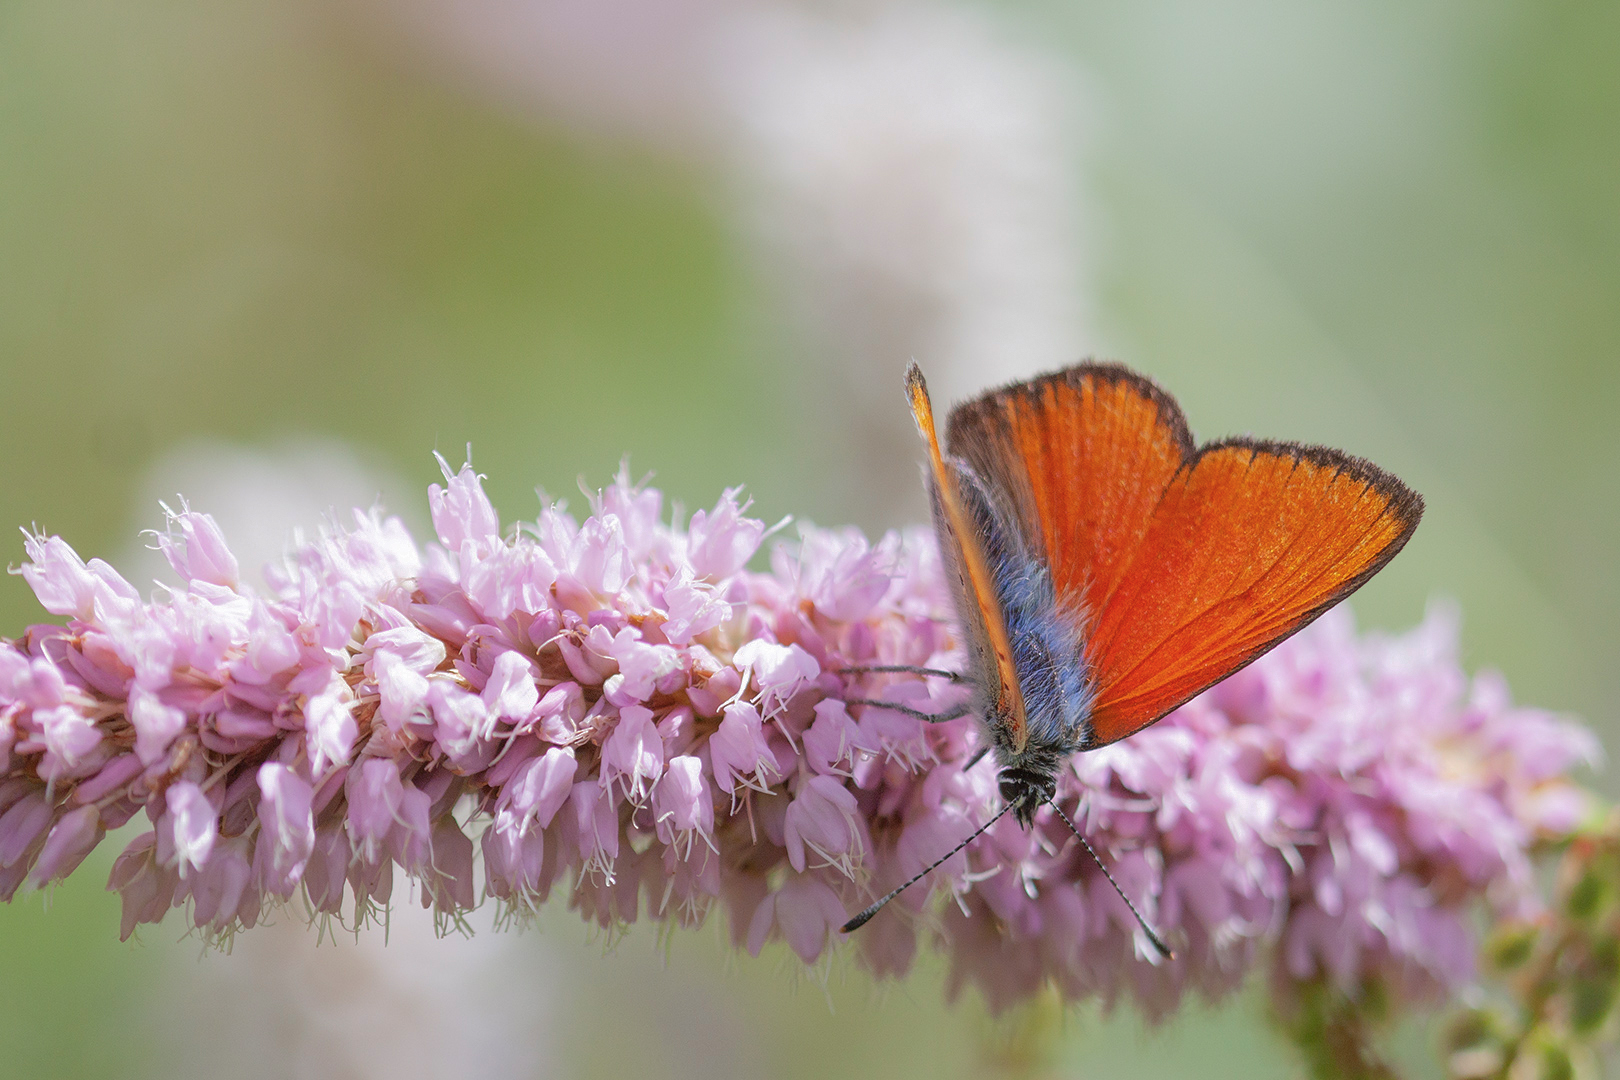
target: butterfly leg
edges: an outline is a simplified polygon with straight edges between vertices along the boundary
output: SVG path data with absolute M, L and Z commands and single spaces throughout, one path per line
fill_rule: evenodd
M 833 669 L 835 674 L 894 673 L 907 673 L 925 676 L 933 676 L 947 679 L 954 683 L 966 682 L 968 677 L 961 673 L 918 666 L 904 665 L 868 665 L 866 666 L 851 666 Z
M 863 705 L 891 710 L 927 723 L 938 723 L 958 719 L 973 712 L 971 702 L 964 701 L 943 712 L 937 713 L 929 713 L 894 702 L 871 699 L 850 698 L 843 701 L 847 705 Z
M 968 760 L 963 766 L 962 770 L 964 773 L 970 771 L 978 762 L 984 758 L 991 748 L 990 744 L 985 744 L 978 749 Z

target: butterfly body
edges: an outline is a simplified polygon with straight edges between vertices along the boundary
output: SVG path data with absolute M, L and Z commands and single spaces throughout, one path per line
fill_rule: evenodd
M 980 606 L 969 574 L 964 571 L 958 545 L 941 545 L 957 609 L 966 613 L 970 684 L 974 689 L 973 710 L 983 718 L 996 757 L 1001 795 L 1026 826 L 1035 809 L 1055 793 L 1057 772 L 1067 758 L 1086 747 L 1091 738 L 1089 719 L 1094 692 L 1086 673 L 1081 624 L 1060 609 L 1050 571 L 1042 559 L 1030 551 L 990 491 L 966 464 L 954 460 L 947 462 L 957 492 L 991 569 L 990 589 L 1005 627 L 1022 716 L 1015 714 L 1012 702 L 999 703 L 986 689 L 998 685 L 997 657 L 977 616 Z M 942 536 L 953 535 L 938 483 L 929 479 L 935 529 Z M 1028 733 L 1020 746 L 1013 736 L 1019 731 Z

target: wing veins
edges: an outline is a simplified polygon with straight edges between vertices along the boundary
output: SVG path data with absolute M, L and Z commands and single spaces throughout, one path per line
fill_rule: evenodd
M 1225 593 L 1182 620 L 1128 667 L 1111 674 L 1111 684 L 1118 685 L 1127 682 L 1131 674 L 1148 664 L 1166 649 L 1177 634 L 1205 618 L 1218 608 L 1232 605 L 1251 598 L 1276 567 L 1296 551 L 1309 529 L 1308 519 L 1289 538 L 1285 547 L 1241 591 Z M 1266 606 L 1284 611 L 1297 605 L 1298 599 L 1329 574 L 1331 568 L 1343 562 L 1343 557 L 1332 564 L 1320 567 L 1293 587 L 1284 601 Z M 1163 676 L 1155 681 L 1145 683 L 1128 695 L 1113 697 L 1107 703 L 1111 708 L 1150 698 L 1153 691 L 1175 682 L 1174 668 L 1165 667 Z M 1272 630 L 1282 629 L 1310 614 L 1307 608 L 1290 618 L 1269 617 L 1265 623 L 1266 633 L 1245 635 L 1245 641 L 1265 641 L 1275 636 Z M 1388 515 L 1389 501 L 1385 496 L 1385 505 L 1376 517 L 1360 530 L 1355 542 L 1345 548 L 1346 555 L 1353 554 Z M 1360 491 L 1345 512 L 1346 516 L 1375 489 L 1363 480 Z M 1306 557 L 1327 548 L 1335 535 L 1325 530 Z M 1244 472 L 1251 473 L 1260 452 L 1258 448 L 1250 448 L 1250 457 Z M 1347 475 L 1342 468 L 1334 468 L 1329 485 Z M 1289 480 L 1298 472 L 1300 461 L 1296 458 L 1290 463 Z M 1239 667 L 1257 657 L 1258 653 L 1240 663 Z M 1287 493 L 1285 483 L 1278 495 Z M 1249 651 L 1246 643 L 1239 653 Z M 1303 628 L 1303 621 L 1295 630 Z
M 1169 646 L 1174 636 L 1219 607 L 1232 605 L 1251 597 L 1258 585 L 1257 581 L 1240 592 L 1224 596 L 1182 622 L 1153 646 L 1152 650 L 1119 674 L 1115 680 L 1116 684 L 1126 682 L 1129 675 L 1145 665 Z M 1245 635 L 1245 641 L 1269 642 L 1272 647 L 1312 621 L 1312 608 L 1305 608 L 1291 618 L 1271 618 L 1266 620 L 1263 633 Z M 1144 682 L 1138 690 L 1126 695 L 1112 697 L 1107 704 L 1113 708 L 1152 697 L 1152 692 L 1176 681 L 1167 667 L 1166 675 L 1152 682 Z M 1299 596 L 1309 591 L 1309 586 L 1326 576 L 1325 570 L 1315 574 L 1290 593 L 1287 604 L 1273 605 L 1285 609 L 1295 603 Z M 1263 653 L 1263 649 L 1234 666 L 1230 671 L 1236 671 Z M 1276 632 L 1289 627 L 1291 623 L 1299 623 L 1280 637 Z M 1374 530 L 1370 526 L 1361 533 L 1362 539 Z M 1247 645 L 1238 651 L 1239 655 L 1247 651 Z

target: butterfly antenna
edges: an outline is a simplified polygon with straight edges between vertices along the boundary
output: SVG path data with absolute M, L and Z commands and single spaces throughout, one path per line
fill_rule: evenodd
M 846 922 L 841 929 L 841 933 L 850 933 L 862 926 L 878 913 L 885 905 L 905 890 L 919 881 L 963 849 L 1013 808 L 1013 804 L 1008 803 L 978 829 L 949 852 L 906 882 L 890 892 Z
M 1068 826 L 1134 916 L 1151 943 L 1160 954 L 1167 959 L 1174 959 L 1175 955 L 1152 928 L 1121 887 L 1084 836 L 1052 799 L 1048 799 L 1047 803 L 1064 823 Z

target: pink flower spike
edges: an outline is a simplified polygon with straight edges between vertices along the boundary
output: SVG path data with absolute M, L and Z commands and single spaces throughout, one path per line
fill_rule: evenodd
M 807 963 L 823 956 L 843 918 L 959 843 L 1001 806 L 994 758 L 963 770 L 981 741 L 971 720 L 930 726 L 893 708 L 848 703 L 855 694 L 937 713 L 961 690 L 902 672 L 845 680 L 837 669 L 885 663 L 957 668 L 964 658 L 933 533 L 917 528 L 878 539 L 806 527 L 759 572 L 746 563 L 764 533 L 732 491 L 684 528 L 666 520 L 659 493 L 621 475 L 578 521 L 553 504 L 506 537 L 476 474 L 464 467 L 432 494 L 437 543 L 419 549 L 398 521 L 370 511 L 296 541 L 261 593 L 243 593 L 211 519 L 184 510 L 164 540 L 189 584 L 146 601 L 105 563 L 83 561 L 60 539 L 28 535 L 23 575 L 67 626 L 36 626 L 0 644 L 0 898 L 67 873 L 103 834 L 145 808 L 156 826 L 117 858 L 109 885 L 123 896 L 122 933 L 183 906 L 211 939 L 250 927 L 275 903 L 324 914 L 366 912 L 412 891 L 452 920 L 479 901 L 473 883 L 522 917 L 559 886 L 583 917 L 609 929 L 643 916 L 696 927 L 720 899 L 739 947 L 783 938 Z M 1274 993 L 1293 994 L 1301 980 L 1378 981 L 1406 1001 L 1448 992 L 1465 980 L 1484 918 L 1536 916 L 1536 852 L 1582 822 L 1595 804 L 1572 771 L 1597 758 L 1592 734 L 1547 712 L 1515 705 L 1500 676 L 1471 676 L 1459 666 L 1455 622 L 1438 610 L 1405 636 L 1359 635 L 1342 606 L 1146 731 L 1065 763 L 1054 795 L 1179 956 L 1173 964 L 1149 964 L 1131 914 L 1049 808 L 1025 828 L 1009 815 L 917 885 L 857 938 L 861 962 L 882 975 L 905 971 L 921 938 L 946 954 L 951 989 L 975 986 L 999 1009 L 1052 985 L 1067 998 L 1127 999 L 1160 1017 L 1188 995 L 1228 993 L 1257 967 L 1275 972 Z

